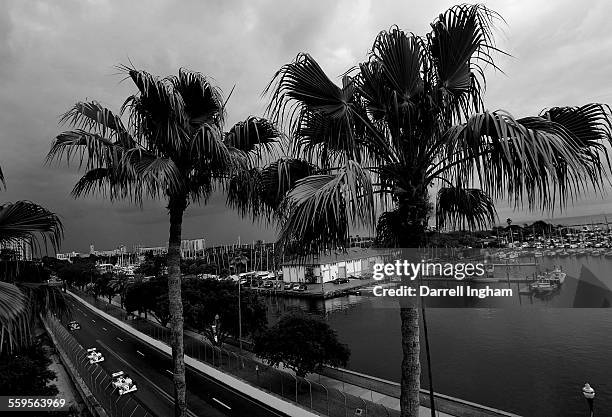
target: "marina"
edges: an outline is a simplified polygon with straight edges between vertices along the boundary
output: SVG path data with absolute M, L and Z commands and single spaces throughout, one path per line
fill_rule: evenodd
M 586 257 L 542 260 L 540 268 L 554 272 L 557 266 L 567 275 L 559 289 L 548 294 L 537 294 L 531 291 L 522 295 L 515 291 L 513 296 L 493 301 L 489 298 L 467 297 L 452 305 L 434 302 L 434 298 L 427 297 L 427 312 L 434 386 L 437 392 L 483 403 L 485 397 L 487 405 L 525 416 L 560 416 L 581 415 L 583 404 L 577 400 L 576 384 L 584 379 L 600 386 L 599 404 L 603 407 L 612 404 L 609 348 L 612 344 L 612 309 L 598 309 L 612 299 L 612 277 L 609 273 L 611 262 L 604 257 Z M 401 361 L 400 324 L 397 300 L 375 297 L 364 288 L 360 296 L 350 295 L 324 300 L 278 297 L 267 297 L 269 319 L 273 321 L 284 312 L 299 309 L 324 317 L 353 350 L 348 369 L 392 381 L 400 381 L 397 364 Z M 528 272 L 511 270 L 512 289 L 527 287 L 518 277 Z M 490 284 L 508 289 L 506 281 Z M 428 377 L 422 374 L 422 385 L 427 387 Z M 500 378 L 504 380 L 504 390 L 499 390 Z M 421 360 L 425 365 L 426 359 L 423 353 Z M 534 396 L 533 386 L 538 387 Z

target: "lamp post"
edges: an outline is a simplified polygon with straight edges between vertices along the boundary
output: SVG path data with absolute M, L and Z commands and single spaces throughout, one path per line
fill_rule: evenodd
M 213 334 L 213 338 L 216 344 L 217 343 L 219 342 L 219 337 L 218 337 L 220 329 L 219 326 L 221 325 L 219 324 L 220 316 L 217 314 L 216 314 L 214 319 L 214 323 L 212 326 Z
M 239 276 L 238 285 L 238 309 L 239 339 L 239 347 L 241 354 L 242 352 L 242 328 L 241 307 L 241 279 Z
M 582 393 L 588 404 L 589 408 L 589 417 L 593 417 L 594 415 L 594 404 L 595 390 L 590 386 L 588 382 L 587 382 L 582 389 Z

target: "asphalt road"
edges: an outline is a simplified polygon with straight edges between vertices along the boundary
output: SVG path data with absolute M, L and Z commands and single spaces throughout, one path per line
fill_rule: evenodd
M 110 374 L 122 370 L 130 375 L 138 387 L 136 392 L 128 394 L 136 397 L 154 414 L 161 417 L 170 417 L 174 415 L 172 373 L 172 365 L 170 356 L 143 342 L 95 313 L 77 301 L 69 298 L 69 303 L 72 307 L 72 318 L 66 320 L 65 324 L 70 320 L 77 320 L 82 328 L 71 333 L 84 348 L 96 347 L 105 357 L 105 361 L 98 364 Z M 253 399 L 228 386 L 217 381 L 194 369 L 187 367 L 186 376 L 188 390 L 187 395 L 187 403 L 192 415 L 209 417 L 232 416 L 247 416 L 252 417 L 285 416 L 285 414 Z

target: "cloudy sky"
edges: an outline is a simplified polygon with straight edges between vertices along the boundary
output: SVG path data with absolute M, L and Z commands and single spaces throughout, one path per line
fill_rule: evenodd
M 33 1 L 5 1 L 0 11 L 0 162 L 8 182 L 0 201 L 33 200 L 61 214 L 67 230 L 63 250 L 86 250 L 92 241 L 100 250 L 121 244 L 163 244 L 167 239 L 167 216 L 163 203 L 149 202 L 141 210 L 126 203 L 112 204 L 101 198 L 73 199 L 68 195 L 79 175 L 75 167 L 43 165 L 44 158 L 55 135 L 61 131 L 57 118 L 76 101 L 91 98 L 115 110 L 133 90 L 129 82 L 123 82 L 113 66 L 130 61 L 137 67 L 159 75 L 173 74 L 182 66 L 211 76 L 226 93 L 236 86 L 229 104 L 229 125 L 252 114 L 261 115 L 267 99 L 260 95 L 276 70 L 302 50 L 311 53 L 333 80 L 365 57 L 376 34 L 396 23 L 405 30 L 424 35 L 435 17 L 454 3 L 449 1 L 341 0 L 280 1 L 276 0 L 170 1 L 155 0 L 123 2 L 99 0 Z M 505 19 L 497 35 L 498 45 L 513 56 L 497 61 L 506 74 L 489 72 L 486 100 L 489 110 L 504 108 L 519 117 L 539 113 L 543 108 L 555 105 L 580 105 L 592 101 L 612 103 L 612 34 L 608 20 L 612 13 L 612 2 L 604 0 L 591 2 L 530 0 L 485 2 L 487 6 L 499 12 Z M 224 207 L 224 198 L 217 196 L 205 207 L 190 207 L 183 230 L 186 238 L 205 237 L 209 243 L 230 243 L 240 235 L 245 242 L 258 238 L 273 240 L 275 228 L 244 221 Z M 610 195 L 577 202 L 565 215 L 599 214 L 612 211 Z M 514 212 L 500 205 L 500 218 L 524 219 L 542 216 Z

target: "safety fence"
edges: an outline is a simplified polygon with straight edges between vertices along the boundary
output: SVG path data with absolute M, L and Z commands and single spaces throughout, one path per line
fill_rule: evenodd
M 371 390 L 365 395 L 369 399 L 350 394 L 341 389 L 331 387 L 314 378 L 301 378 L 290 372 L 266 365 L 249 352 L 233 350 L 213 345 L 202 336 L 196 337 L 184 335 L 184 350 L 186 355 L 244 380 L 257 387 L 324 415 L 335 417 L 367 416 L 372 417 L 398 417 L 400 412 L 373 401 L 375 396 L 379 397 L 379 394 Z M 72 291 L 93 306 L 120 320 L 145 334 L 170 346 L 171 335 L 169 329 L 153 322 L 127 312 L 121 308 L 83 292 Z
M 120 396 L 117 388 L 113 385 L 111 377 L 102 367 L 95 363 L 90 363 L 87 350 L 82 346 L 76 340 L 57 318 L 51 315 L 47 315 L 44 319 L 46 326 L 53 335 L 59 346 L 65 353 L 81 379 L 87 386 L 98 402 L 110 417 L 145 417 L 149 416 L 154 417 L 155 415 L 146 409 L 144 405 L 131 395 L 126 395 Z

